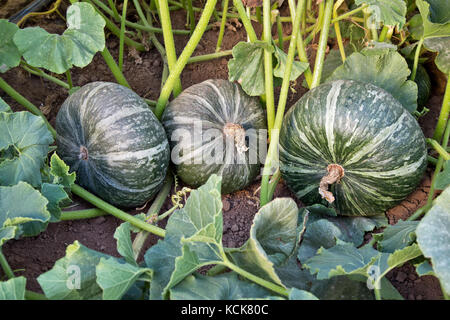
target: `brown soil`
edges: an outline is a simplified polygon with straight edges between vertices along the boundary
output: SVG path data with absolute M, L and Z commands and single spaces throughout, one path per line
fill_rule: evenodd
M 9 241 L 3 246 L 3 251 L 16 275 L 22 275 L 28 278 L 27 288 L 41 293 L 41 288 L 36 280 L 37 276 L 52 268 L 56 260 L 63 258 L 67 246 L 77 240 L 87 247 L 115 256 L 119 256 L 113 234 L 121 221 L 112 216 L 105 216 L 87 220 L 67 221 L 50 224 L 46 231 L 35 237 Z M 247 240 L 253 217 L 259 208 L 259 194 L 257 189 L 261 183 L 259 179 L 244 190 L 222 196 L 224 227 L 223 244 L 228 247 L 238 247 Z M 66 91 L 51 82 L 30 75 L 19 68 L 15 68 L 2 76 L 14 88 L 42 110 L 53 124 L 59 107 L 68 95 Z M 143 97 L 156 100 L 159 94 L 162 69 L 162 61 L 156 49 L 152 48 L 144 53 L 128 50 L 124 63 L 124 73 L 134 91 Z M 389 273 L 388 277 L 405 299 L 443 299 L 438 280 L 431 276 L 418 277 L 412 265 L 406 264 Z M 211 78 L 228 78 L 227 57 L 207 62 L 190 64 L 185 69 L 180 77 L 184 88 Z M 425 203 L 429 191 L 431 170 L 428 170 L 421 184 L 416 191 L 398 206 L 388 211 L 387 215 L 390 225 L 406 218 Z M 97 54 L 91 64 L 83 69 L 75 68 L 72 73 L 74 85 L 80 86 L 96 80 L 115 81 L 101 55 Z M 419 122 L 426 136 L 432 135 L 442 101 L 442 88 L 438 84 L 428 105 L 430 112 L 421 118 Z M 65 29 L 65 23 L 55 16 L 31 18 L 27 26 L 38 24 L 49 31 L 58 33 Z M 222 46 L 223 50 L 231 49 L 237 42 L 246 40 L 245 29 L 235 25 L 235 30 L 230 28 L 226 30 Z M 217 38 L 217 30 L 209 30 L 203 37 L 194 54 L 198 55 L 214 52 Z M 300 98 L 307 90 L 301 86 L 302 77 L 292 87 L 288 99 L 288 107 Z M 7 0 L 6 4 L 0 0 L 0 18 L 8 17 L 20 7 L 16 2 Z M 185 29 L 185 14 L 180 11 L 174 13 L 172 22 L 175 29 Z M 295 198 L 282 181 L 275 190 L 275 197 L 288 197 Z M 107 44 L 113 56 L 117 59 L 118 53 L 118 39 L 110 34 Z M 184 36 L 175 36 L 176 52 L 180 54 L 188 39 Z M 89 208 L 89 204 L 74 196 L 74 202 L 71 210 Z M 21 106 L 0 91 L 0 96 L 15 110 L 22 110 Z M 150 236 L 144 247 L 149 247 L 157 241 L 157 236 Z M 167 200 L 162 210 L 170 208 L 170 199 Z M 314 57 L 314 49 L 310 45 L 308 52 Z M 260 25 L 254 24 L 257 33 L 261 32 Z M 291 29 L 286 25 L 285 31 L 288 35 Z M 166 221 L 162 221 L 159 225 L 164 228 Z M 0 279 L 4 276 L 0 270 Z M 298 206 L 302 204 L 297 200 Z M 158 38 L 162 41 L 160 34 Z

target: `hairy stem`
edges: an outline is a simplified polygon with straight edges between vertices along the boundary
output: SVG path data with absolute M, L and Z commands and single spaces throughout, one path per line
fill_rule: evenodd
M 250 20 L 247 15 L 244 7 L 241 0 L 233 0 L 234 7 L 237 9 L 240 18 L 243 24 L 250 42 L 254 42 L 258 40 L 255 32 Z
M 2 268 L 6 276 L 10 279 L 14 278 L 15 277 L 13 272 L 11 268 L 6 259 L 6 258 L 2 252 L 1 246 L 0 248 L 0 265 Z
M 101 52 L 101 54 L 113 75 L 118 83 L 131 89 L 131 87 L 122 72 L 118 65 L 116 63 L 114 59 L 109 51 L 105 45 L 105 49 Z
M 62 211 L 60 219 L 61 221 L 74 220 L 89 219 L 101 216 L 107 215 L 107 213 L 106 212 L 102 210 L 97 208 L 92 208 L 94 209 L 75 210 L 71 211 Z
M 42 70 L 31 66 L 22 61 L 21 62 L 20 66 L 25 70 L 30 73 L 41 77 L 53 82 L 54 83 L 68 90 L 70 89 L 70 88 L 69 84 L 61 80 L 46 73 Z
M 265 94 L 267 117 L 268 129 L 269 135 L 269 139 L 271 139 L 271 133 L 274 125 L 275 113 L 274 91 L 273 88 L 273 69 L 272 52 L 267 47 L 264 51 L 264 64 L 265 86 Z M 267 44 L 269 48 L 272 46 L 272 38 L 271 29 L 272 27 L 271 4 L 270 0 L 263 0 L 263 34 L 264 40 Z
M 219 52 L 220 50 L 223 39 L 224 34 L 226 25 L 227 15 L 228 10 L 229 0 L 224 0 L 223 5 L 222 18 L 219 33 L 216 48 L 216 52 Z
M 410 80 L 414 81 L 415 79 L 416 74 L 418 66 L 419 56 L 420 58 L 420 53 L 424 40 L 424 38 L 422 37 L 417 44 L 415 53 L 413 66 L 411 74 Z

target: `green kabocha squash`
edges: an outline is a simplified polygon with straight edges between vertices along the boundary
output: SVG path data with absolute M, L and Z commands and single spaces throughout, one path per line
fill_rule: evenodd
M 338 80 L 323 84 L 311 90 L 301 97 L 286 113 L 280 135 L 280 169 L 283 177 L 287 184 L 305 204 L 323 203 L 335 208 L 339 215 L 366 216 L 381 214 L 401 201 L 417 187 L 426 168 L 427 149 L 424 136 L 416 120 L 394 97 L 384 90 L 371 84 L 347 80 Z
M 129 89 L 118 84 L 106 82 L 93 82 L 84 86 L 68 97 L 61 107 L 56 118 L 57 144 L 57 152 L 76 174 L 78 183 L 111 204 L 123 207 L 130 207 L 142 205 L 160 189 L 167 172 L 170 154 L 169 145 L 164 129 L 142 98 Z
M 226 80 L 214 79 L 193 85 L 185 90 L 167 106 L 163 114 L 162 121 L 171 145 L 172 153 L 171 158 L 177 169 L 177 175 L 187 184 L 194 187 L 204 184 L 213 173 L 222 176 L 222 193 L 229 193 L 243 188 L 253 181 L 258 174 L 260 169 L 259 146 L 266 143 L 267 138 L 266 129 L 265 115 L 257 97 L 251 97 L 245 94 L 239 85 Z

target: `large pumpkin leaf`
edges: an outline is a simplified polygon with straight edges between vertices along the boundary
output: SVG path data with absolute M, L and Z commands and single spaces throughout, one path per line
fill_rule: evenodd
M 421 18 L 422 16 L 423 32 L 422 37 L 426 39 L 427 38 L 438 37 L 446 37 L 450 36 L 450 7 L 448 1 L 436 0 L 416 0 L 416 4 L 420 12 Z
M 387 91 L 403 105 L 409 112 L 413 113 L 417 107 L 417 96 L 418 92 L 417 85 L 414 81 L 408 80 L 410 73 L 407 62 L 398 52 L 386 49 L 384 50 L 369 50 L 371 49 L 353 53 L 350 55 L 342 66 L 338 67 L 326 81 L 327 82 L 340 79 L 345 79 L 371 83 Z
M 201 266 L 222 261 L 221 251 L 222 241 L 222 205 L 220 188 L 221 184 L 221 178 L 213 174 L 204 185 L 191 192 L 185 206 L 172 214 L 166 226 L 166 237 L 148 250 L 145 255 L 145 264 L 155 272 L 150 292 L 150 299 L 156 299 L 167 298 L 170 289 Z
M 277 60 L 277 63 L 273 71 L 274 76 L 279 78 L 283 78 L 284 76 L 286 66 L 287 54 L 281 49 L 277 46 L 274 46 L 275 49 L 274 54 Z M 309 67 L 309 63 L 305 62 L 297 61 L 293 61 L 290 77 L 290 81 L 294 81 Z
M 243 246 L 230 252 L 230 259 L 241 268 L 250 272 L 264 279 L 283 285 L 277 273 L 275 268 L 282 265 L 288 261 L 291 256 L 296 252 L 297 244 L 299 240 L 298 219 L 298 209 L 296 204 L 291 198 L 277 198 L 261 208 L 255 216 L 250 232 L 250 237 Z
M 22 277 L 16 277 L 11 279 L 7 281 L 0 282 L 0 300 L 25 300 L 25 294 L 26 278 L 21 276 Z
M 436 189 L 443 190 L 448 186 L 450 185 L 450 160 L 448 160 L 444 162 L 443 167 L 443 171 L 439 172 L 436 178 L 436 183 L 435 185 Z
M 449 252 L 450 236 L 450 187 L 448 187 L 433 201 L 433 206 L 422 219 L 419 224 L 416 231 L 417 238 L 417 242 L 425 257 L 431 258 L 433 269 L 436 275 L 440 280 L 444 290 L 448 293 L 450 293 L 450 256 Z
M 173 300 L 227 300 L 250 299 L 261 299 L 272 295 L 273 293 L 256 284 L 243 280 L 239 279 L 236 273 L 232 272 L 228 272 L 224 274 L 212 277 L 199 274 L 190 275 L 177 285 L 170 289 L 170 298 Z
M 305 234 L 298 252 L 298 259 L 303 262 L 315 255 L 318 249 L 322 247 L 326 249 L 336 245 L 336 239 L 351 243 L 355 246 L 360 246 L 364 239 L 364 234 L 377 228 L 388 225 L 385 217 L 342 217 L 344 216 L 335 217 L 336 213 L 331 209 L 321 205 L 314 205 L 302 210 L 302 215 L 306 212 L 310 212 Z
M 50 218 L 50 214 L 47 209 L 48 200 L 40 193 L 25 182 L 19 182 L 18 184 L 11 187 L 6 187 L 0 186 L 0 230 L 9 227 L 19 227 L 20 225 L 21 234 L 28 235 L 32 235 L 28 232 L 26 225 L 30 223 L 35 223 L 44 224 L 48 222 Z M 12 230 L 8 229 L 2 231 L 11 234 Z
M 148 268 L 141 268 L 134 264 L 119 261 L 115 258 L 112 257 L 108 258 L 101 258 L 99 264 L 97 264 L 96 269 L 97 282 L 103 291 L 103 300 L 117 300 L 122 298 L 127 293 L 137 280 L 145 277 L 149 281 L 152 275 L 152 270 Z
M 2 112 L 0 115 L 0 185 L 14 185 L 21 181 L 27 182 L 34 186 L 39 186 L 41 183 L 41 177 L 40 170 L 49 151 L 49 145 L 53 142 L 53 138 L 46 125 L 43 119 L 28 112 L 22 112 L 8 113 Z
M 447 75 L 450 75 L 450 36 L 445 37 L 428 38 L 424 40 L 424 45 L 428 50 L 439 53 L 438 54 L 435 59 L 435 63 L 439 70 Z
M 14 42 L 22 54 L 25 60 L 32 66 L 44 68 L 52 72 L 58 73 L 62 73 L 74 66 L 83 67 L 89 64 L 92 60 L 95 53 L 104 49 L 105 45 L 105 40 L 104 31 L 105 21 L 95 10 L 90 4 L 78 2 L 71 5 L 67 10 L 67 21 L 68 27 L 62 35 L 48 33 L 47 31 L 39 27 L 33 27 L 21 29 L 15 33 Z
M 378 242 L 378 250 L 384 252 L 392 253 L 398 249 L 402 249 L 412 244 L 415 239 L 415 231 L 417 227 L 418 223 L 417 221 L 406 221 L 400 220 L 394 225 L 390 225 L 382 232 L 384 233 L 374 234 L 374 236 Z
M 9 240 L 13 239 L 16 237 L 16 233 L 18 228 L 15 226 L 10 226 L 8 227 L 0 227 L 0 247 Z
M 229 74 L 229 81 L 237 81 L 248 95 L 253 96 L 258 96 L 264 94 L 265 90 L 264 83 L 264 67 L 263 63 L 264 55 L 264 50 L 269 47 L 265 42 L 259 41 L 254 43 L 244 42 L 240 42 L 232 48 L 232 52 L 233 58 L 229 60 L 228 64 Z
M 0 97 L 0 112 L 11 112 L 11 109 L 7 103 Z
M 65 256 L 57 261 L 52 269 L 40 275 L 37 279 L 45 294 L 49 299 L 60 300 L 75 300 L 98 299 L 102 298 L 102 290 L 96 281 L 96 267 L 99 263 L 101 258 L 108 258 L 108 255 L 92 250 L 82 245 L 76 241 L 67 247 Z
M 369 21 L 369 27 L 379 28 L 381 25 L 381 23 L 388 26 L 397 26 L 400 28 L 405 24 L 406 20 L 405 16 L 407 9 L 405 1 L 401 0 L 355 0 L 355 5 L 369 4 L 368 10 L 371 14 Z
M 11 68 L 18 66 L 20 62 L 21 54 L 14 43 L 13 38 L 15 34 L 19 29 L 14 23 L 11 23 L 4 19 L 0 19 L 0 72 L 3 73 L 7 71 Z

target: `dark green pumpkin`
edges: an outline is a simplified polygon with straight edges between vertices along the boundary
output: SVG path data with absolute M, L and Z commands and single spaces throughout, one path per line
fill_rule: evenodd
M 193 187 L 197 187 L 205 183 L 212 174 L 222 175 L 222 193 L 229 193 L 243 188 L 253 181 L 259 172 L 260 166 L 259 153 L 260 139 L 263 139 L 262 144 L 266 145 L 267 136 L 259 129 L 266 129 L 265 115 L 257 97 L 251 97 L 245 94 L 239 85 L 226 80 L 216 79 L 196 84 L 186 89 L 166 107 L 162 120 L 164 126 L 171 145 L 172 153 L 171 157 L 177 169 L 177 175 L 187 184 Z
M 111 204 L 124 207 L 131 207 L 141 205 L 151 198 L 160 188 L 167 173 L 170 153 L 168 142 L 164 129 L 147 105 L 144 100 L 131 90 L 118 84 L 105 82 L 94 82 L 86 85 L 68 97 L 59 110 L 56 120 L 57 142 L 57 152 L 70 167 L 72 171 L 76 171 L 78 183 Z
M 381 214 L 397 204 L 415 189 L 421 180 L 426 166 L 427 149 L 424 136 L 414 117 L 390 94 L 384 90 L 371 84 L 345 80 L 338 80 L 315 87 L 300 98 L 286 113 L 280 135 L 280 169 L 283 177 L 287 184 L 304 203 L 309 204 L 322 202 L 336 209 L 337 213 L 342 215 L 367 216 Z M 319 191 L 319 186 L 324 176 L 328 176 L 328 169 L 335 169 L 334 173 L 344 174 L 335 183 L 331 183 L 328 191 L 336 199 L 331 203 L 323 199 Z

